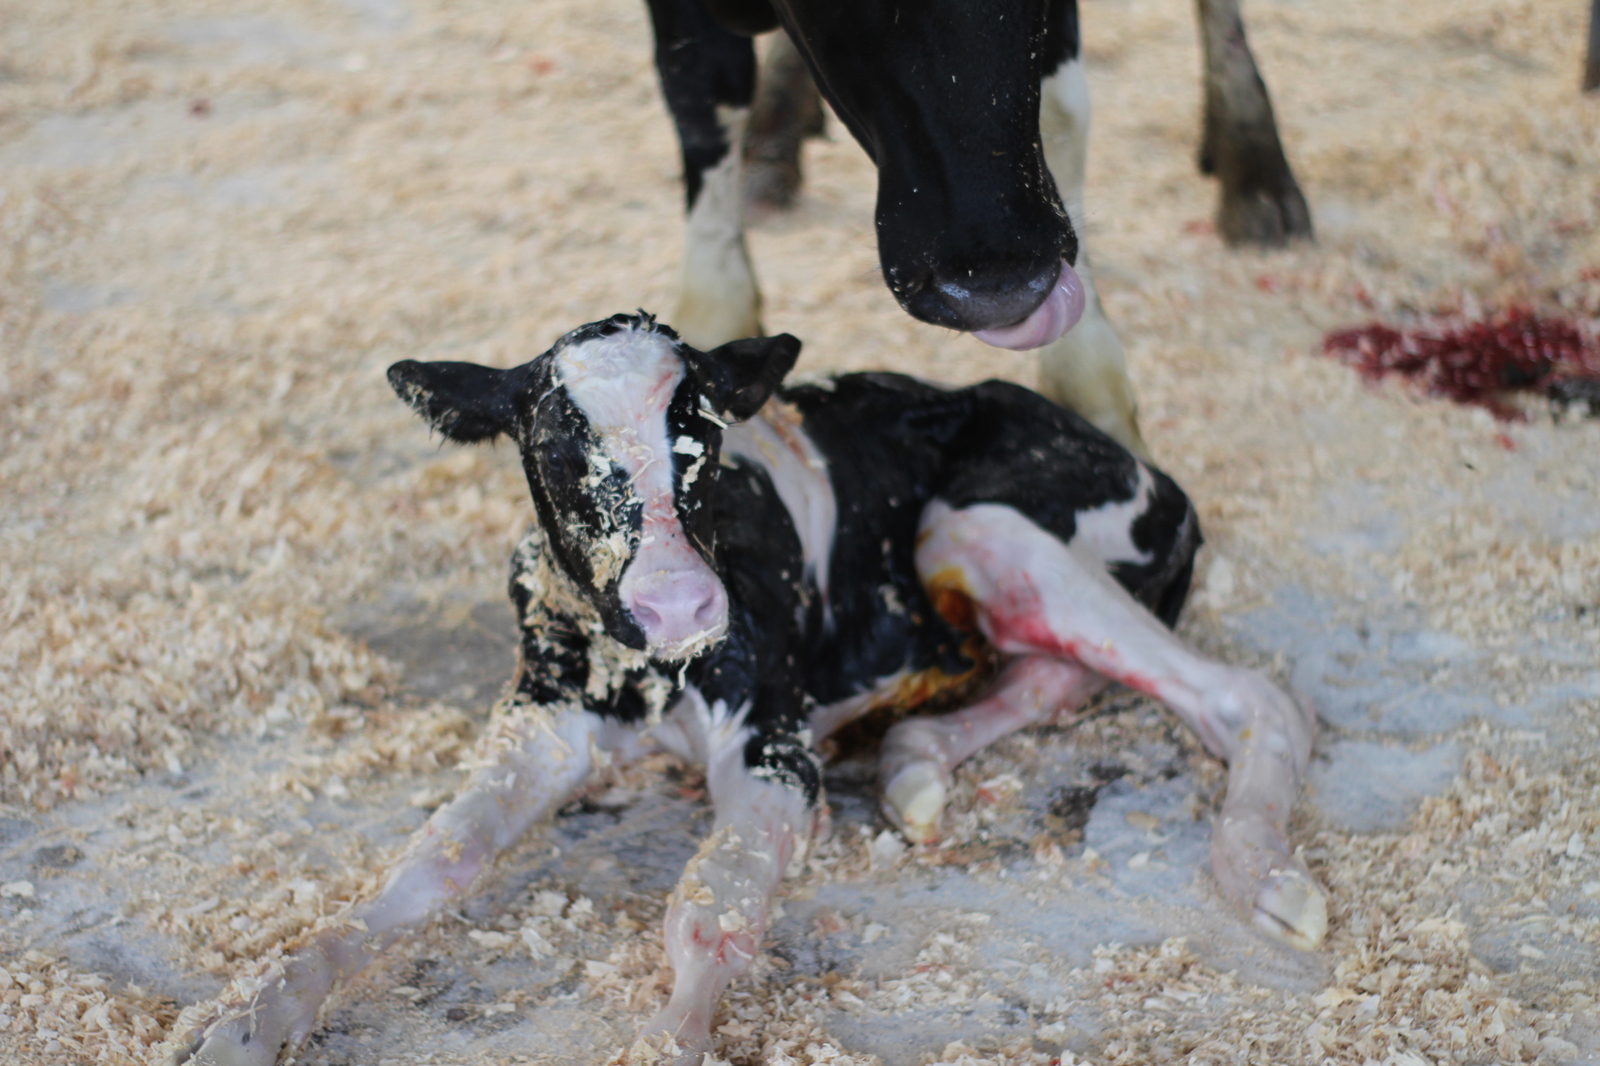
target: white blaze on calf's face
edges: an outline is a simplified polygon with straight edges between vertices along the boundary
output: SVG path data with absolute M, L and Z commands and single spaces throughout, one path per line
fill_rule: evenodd
M 587 418 L 605 453 L 590 460 L 597 486 L 608 462 L 623 468 L 642 506 L 642 527 L 638 546 L 630 560 L 625 537 L 595 544 L 591 557 L 596 583 L 607 583 L 621 571 L 618 595 L 644 633 L 652 656 L 669 659 L 689 658 L 721 637 L 727 625 L 727 598 L 720 580 L 689 542 L 678 517 L 673 484 L 674 448 L 685 449 L 669 439 L 667 410 L 686 370 L 673 342 L 654 332 L 626 331 L 568 346 L 556 356 L 556 377 Z

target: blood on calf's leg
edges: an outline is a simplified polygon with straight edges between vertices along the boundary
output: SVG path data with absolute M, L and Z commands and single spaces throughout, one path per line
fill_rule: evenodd
M 589 773 L 591 738 L 597 735 L 598 717 L 576 708 L 552 710 L 515 704 L 498 722 L 486 744 L 485 759 L 456 798 L 435 812 L 416 834 L 377 895 L 307 936 L 283 959 L 271 961 L 262 975 L 238 983 L 239 1000 L 188 1031 L 171 1056 L 171 1062 L 272 1066 L 282 1048 L 300 1044 L 311 1034 L 319 1009 L 335 982 L 352 977 L 401 936 L 414 931 L 464 895 L 498 854 L 563 803 Z
M 1010 733 L 1046 721 L 1063 710 L 1076 709 L 1107 684 L 1106 679 L 1072 661 L 1030 654 L 1008 663 L 990 691 L 981 700 L 951 714 L 908 718 L 894 725 L 885 736 L 880 757 L 880 779 L 884 784 L 883 810 L 888 818 L 913 842 L 935 840 L 954 768 L 967 758 Z
M 979 626 L 1002 654 L 1060 656 L 1162 701 L 1191 727 L 1210 751 L 1229 762 L 1229 785 L 1213 834 L 1210 864 L 1225 894 L 1248 909 L 1257 928 L 1298 948 L 1316 947 L 1326 931 L 1326 903 L 1318 886 L 1291 851 L 1286 827 L 1310 753 L 1315 725 L 1311 714 L 1257 672 L 1209 661 L 1183 644 L 1106 572 L 1099 560 L 1086 559 L 1011 507 L 982 503 L 958 511 L 937 500 L 924 511 L 916 562 L 924 583 L 957 587 L 974 601 Z

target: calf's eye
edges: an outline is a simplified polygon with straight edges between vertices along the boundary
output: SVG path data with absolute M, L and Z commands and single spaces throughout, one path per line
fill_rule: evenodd
M 568 480 L 575 476 L 576 464 L 568 450 L 558 445 L 550 444 L 544 446 L 542 450 L 541 463 L 547 476 L 557 480 Z

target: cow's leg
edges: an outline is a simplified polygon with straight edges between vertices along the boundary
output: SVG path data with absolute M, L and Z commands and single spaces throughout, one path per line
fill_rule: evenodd
M 1285 157 L 1267 90 L 1248 46 L 1238 0 L 1196 0 L 1204 57 L 1204 121 L 1199 166 L 1203 173 L 1216 175 L 1221 185 L 1216 221 L 1219 234 L 1230 244 L 1282 245 L 1295 238 L 1313 238 L 1310 211 Z
M 670 901 L 664 925 L 665 950 L 674 972 L 673 990 L 667 1006 L 643 1028 L 631 1058 L 644 1061 L 662 1058 L 687 1066 L 697 1066 L 711 1046 L 711 1023 L 723 989 L 751 966 L 770 923 L 771 899 L 797 846 L 808 844 L 815 827 L 817 803 L 815 765 L 797 738 L 785 735 L 755 740 L 736 718 L 705 710 L 703 701 L 689 713 L 703 715 L 708 736 L 707 782 L 716 814 L 713 831 L 689 863 Z
M 521 707 L 504 717 L 487 746 L 488 761 L 473 773 L 463 791 L 429 818 L 389 873 L 380 892 L 336 922 L 313 933 L 251 981 L 238 982 L 244 997 L 180 1038 L 173 1062 L 272 1066 L 282 1048 L 302 1043 L 311 1033 L 320 1007 L 335 983 L 356 974 L 398 938 L 413 931 L 465 895 L 498 853 L 518 840 L 533 824 L 549 816 L 586 777 L 590 767 L 590 746 L 600 720 L 588 712 Z
M 1184 719 L 1210 751 L 1229 762 L 1228 787 L 1213 834 L 1210 864 L 1225 894 L 1249 910 L 1256 927 L 1295 946 L 1308 949 L 1319 943 L 1326 929 L 1326 903 L 1317 884 L 1289 848 L 1287 824 L 1310 753 L 1314 725 L 1311 714 L 1258 673 L 1205 659 L 1182 643 L 1107 573 L 1100 561 L 1084 558 L 1010 506 L 980 503 L 957 511 L 937 499 L 924 511 L 917 552 L 918 571 L 937 603 L 946 595 L 971 599 L 979 626 L 1002 654 L 1060 656 L 1162 701 Z
M 763 54 L 757 90 L 743 141 L 746 198 L 752 203 L 779 210 L 791 206 L 802 183 L 801 150 L 804 139 L 823 135 L 825 127 L 825 113 L 819 93 L 804 60 L 784 30 L 776 31 Z
M 1024 656 L 1007 663 L 993 688 L 979 701 L 949 715 L 912 717 L 896 723 L 884 738 L 880 759 L 880 779 L 884 784 L 884 810 L 887 817 L 913 842 L 927 842 L 936 838 L 953 771 L 965 759 L 1007 735 L 1080 706 L 1106 685 L 1108 680 L 1073 661 L 1043 656 Z
M 1585 68 L 1581 85 L 1583 91 L 1588 92 L 1600 89 L 1600 0 L 1592 0 L 1591 5 Z
M 760 297 L 745 243 L 742 218 L 742 167 L 739 147 L 755 86 L 754 41 L 720 27 L 699 0 L 649 0 L 656 43 L 656 61 L 664 96 L 674 120 L 683 155 L 687 221 L 679 299 L 671 322 L 686 342 L 705 351 L 734 339 L 760 335 Z
M 1135 397 L 1127 373 L 1124 350 L 1103 309 L 1093 278 L 1086 248 L 1084 199 L 1090 112 L 1088 88 L 1078 44 L 1075 8 L 1070 0 L 1058 0 L 1051 17 L 1065 39 L 1066 58 L 1041 84 L 1040 133 L 1047 163 L 1079 241 L 1079 253 L 1075 268 L 1085 288 L 1085 310 L 1078 324 L 1065 335 L 1040 350 L 1040 392 L 1075 411 L 1138 455 L 1148 454 L 1137 424 Z

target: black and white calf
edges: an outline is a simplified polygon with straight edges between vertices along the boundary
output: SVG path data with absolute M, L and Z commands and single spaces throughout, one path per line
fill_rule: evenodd
M 1205 660 L 1172 635 L 1200 539 L 1193 507 L 1175 483 L 1075 415 L 1025 389 L 999 381 L 951 391 L 889 373 L 842 376 L 826 384 L 779 388 L 800 347 L 790 335 L 739 341 L 702 353 L 647 316 L 618 316 L 574 330 L 530 363 L 505 371 L 461 363 L 397 363 L 391 385 L 443 435 L 465 443 L 506 435 L 518 442 L 539 519 L 514 553 L 510 590 L 522 623 L 522 659 L 514 694 L 502 703 L 469 783 L 421 829 L 379 893 L 266 969 L 243 1001 L 183 1038 L 179 1060 L 264 1064 L 309 1035 L 329 987 L 468 892 L 493 859 L 582 785 L 596 750 L 624 759 L 660 747 L 705 765 L 716 826 L 686 870 L 668 908 L 664 944 L 676 978 L 669 1004 L 642 1032 L 657 1052 L 697 1064 L 722 989 L 756 957 L 783 870 L 815 832 L 820 799 L 816 742 L 874 706 L 914 703 L 995 666 L 994 681 L 977 701 L 946 717 L 906 717 L 886 736 L 882 756 L 884 812 L 915 841 L 936 836 L 953 768 L 996 738 L 1072 710 L 1114 680 L 1170 705 L 1231 768 L 1212 848 L 1212 871 L 1260 929 L 1303 948 L 1319 943 L 1327 922 L 1319 887 L 1292 855 L 1285 827 L 1312 744 L 1312 717 L 1257 673 Z
M 1090 107 L 1081 51 L 1077 0 L 926 0 L 910 6 L 889 0 L 649 0 L 662 88 L 682 146 L 688 209 L 686 245 L 675 323 L 688 342 L 702 348 L 760 333 L 761 299 L 742 235 L 739 143 L 757 84 L 751 34 L 782 26 L 842 122 L 878 166 L 875 227 L 884 280 L 907 314 L 932 324 L 971 332 L 989 344 L 1040 351 L 1040 389 L 1138 452 L 1143 449 L 1122 346 L 1102 310 L 1081 247 Z M 1198 0 L 1205 57 L 1205 121 L 1200 168 L 1222 179 L 1218 227 L 1232 239 L 1272 244 L 1311 234 L 1311 217 L 1281 148 L 1268 95 L 1249 51 L 1237 0 Z

